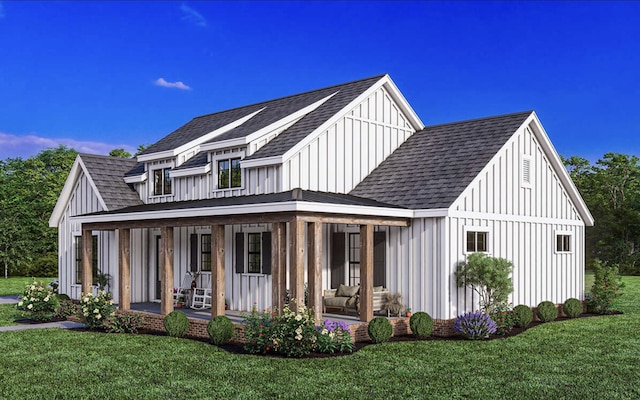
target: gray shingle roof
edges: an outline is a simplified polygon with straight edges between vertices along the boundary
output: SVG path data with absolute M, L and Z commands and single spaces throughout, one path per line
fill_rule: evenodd
M 331 193 L 310 191 L 298 189 L 294 189 L 289 191 L 276 193 L 230 197 L 162 203 L 142 204 L 132 206 L 115 211 L 94 213 L 90 215 L 113 214 L 156 211 L 164 211 L 203 208 L 211 208 L 228 206 L 291 202 L 297 201 L 329 204 L 350 205 L 389 208 L 404 208 L 401 207 L 383 203 L 370 199 L 344 194 Z
M 428 209 L 447 208 L 451 205 L 532 112 L 528 111 L 518 113 L 426 127 L 424 130 L 415 133 L 359 184 L 349 194 L 413 209 Z
M 281 155 L 338 111 L 384 76 L 377 76 L 347 83 L 246 106 L 197 117 L 160 140 L 145 150 L 140 154 L 150 154 L 174 149 L 219 128 L 264 108 L 263 110 L 241 125 L 213 139 L 208 143 L 244 137 L 332 94 L 338 93 L 311 113 L 310 113 L 254 154 L 251 158 L 258 158 L 275 155 Z
M 136 160 L 115 157 L 86 154 L 80 154 L 80 157 L 97 188 L 109 211 L 142 204 L 137 192 L 127 185 L 123 180 L 124 174 L 136 166 Z

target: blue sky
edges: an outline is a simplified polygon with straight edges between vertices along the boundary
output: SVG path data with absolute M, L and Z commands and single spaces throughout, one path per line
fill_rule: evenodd
M 153 143 L 196 116 L 388 72 L 422 120 L 427 125 L 535 109 L 560 155 L 578 155 L 594 161 L 608 151 L 640 155 L 640 2 L 163 2 L 34 2 L 0 1 L 0 159 L 32 155 L 44 148 L 64 144 L 85 152 L 104 154 L 117 146 L 132 151 L 140 144 Z

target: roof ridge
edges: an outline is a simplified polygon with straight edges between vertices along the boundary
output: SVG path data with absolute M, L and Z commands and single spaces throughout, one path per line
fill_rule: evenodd
M 494 120 L 495 119 L 499 119 L 503 118 L 510 117 L 522 114 L 530 114 L 534 112 L 534 110 L 526 110 L 528 111 L 523 111 L 510 113 L 492 116 L 483 117 L 451 122 L 425 126 L 423 129 L 424 130 L 431 128 L 441 127 L 445 126 L 454 125 L 473 122 Z
M 376 78 L 381 79 L 388 74 L 384 73 L 386 74 L 382 74 L 360 79 L 338 84 L 297 93 L 257 102 L 232 108 L 222 110 L 197 116 L 191 119 L 194 120 L 205 117 L 225 112 L 229 112 L 252 107 L 267 103 L 269 103 L 277 101 L 304 95 L 308 95 L 317 92 L 340 87 L 349 85 L 368 80 Z
M 135 161 L 137 162 L 135 158 L 126 158 L 114 156 L 86 153 L 78 153 L 79 156 L 84 157 L 93 157 L 111 159 L 115 159 L 128 160 Z

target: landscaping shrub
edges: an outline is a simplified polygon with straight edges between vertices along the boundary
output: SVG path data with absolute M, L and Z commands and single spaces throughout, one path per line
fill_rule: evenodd
M 174 337 L 180 337 L 184 335 L 187 331 L 189 326 L 189 321 L 185 313 L 181 311 L 175 310 L 170 313 L 166 315 L 163 321 L 165 329 L 168 335 Z
M 576 318 L 582 313 L 583 309 L 583 305 L 581 301 L 575 298 L 569 298 L 564 302 L 563 307 L 563 311 L 565 315 L 569 318 Z
M 30 267 L 26 268 L 26 272 L 28 276 L 53 277 L 58 275 L 58 257 L 57 253 L 47 253 L 46 255 L 36 258 L 33 262 Z
M 424 312 L 417 312 L 411 316 L 409 322 L 410 328 L 414 335 L 420 338 L 425 338 L 430 337 L 432 333 L 434 324 L 432 317 L 428 313 Z
M 94 296 L 93 293 L 81 294 L 80 308 L 80 313 L 78 316 L 81 322 L 88 326 L 91 329 L 102 329 L 105 327 L 107 318 L 115 316 L 115 307 L 110 293 L 103 290 L 99 291 L 97 296 Z
M 54 314 L 55 318 L 65 319 L 66 317 L 75 315 L 78 316 L 81 312 L 81 308 L 80 304 L 70 300 L 68 296 L 64 294 L 58 295 L 59 301 L 59 305 Z
M 514 317 L 515 326 L 526 328 L 533 320 L 533 312 L 529 306 L 525 305 L 517 305 L 513 310 L 512 314 Z
M 368 325 L 368 333 L 373 343 L 380 343 L 388 341 L 392 335 L 393 331 L 392 325 L 386 318 L 382 317 L 376 317 L 371 320 Z
M 513 290 L 513 284 L 510 275 L 514 266 L 507 260 L 502 258 L 490 257 L 483 253 L 474 253 L 468 256 L 467 261 L 459 264 L 455 273 L 456 280 L 458 287 L 470 286 L 479 296 L 480 308 L 485 313 L 490 314 L 494 312 L 494 305 L 507 301 L 508 296 Z
M 281 315 L 275 316 L 271 329 L 272 346 L 274 351 L 283 354 L 288 357 L 301 357 L 307 355 L 312 351 L 316 341 L 317 334 L 312 311 L 303 305 L 297 305 L 296 310 L 291 310 L 289 306 L 285 306 Z
M 214 317 L 207 325 L 207 330 L 213 344 L 216 345 L 222 345 L 228 343 L 231 339 L 235 331 L 234 326 L 230 319 L 223 315 Z
M 542 301 L 537 307 L 536 313 L 541 322 L 545 323 L 552 321 L 556 319 L 558 315 L 558 310 L 555 305 L 555 304 L 549 301 Z
M 52 288 L 42 282 L 33 281 L 34 282 L 26 286 L 16 308 L 22 311 L 23 318 L 24 317 L 40 321 L 44 321 L 51 320 L 59 306 L 59 301 Z
M 624 286 L 619 275 L 618 267 L 616 265 L 612 266 L 608 266 L 606 262 L 601 262 L 597 259 L 593 261 L 594 281 L 587 304 L 589 311 L 601 314 L 611 314 L 614 310 L 615 301 L 622 295 L 622 290 Z
M 316 351 L 323 353 L 327 353 L 332 354 L 338 352 L 353 352 L 353 344 L 348 326 L 345 322 L 339 321 L 325 320 L 322 324 L 316 327 L 317 331 L 317 338 L 315 346 Z
M 496 324 L 496 330 L 495 334 L 500 335 L 505 335 L 509 333 L 516 324 L 516 317 L 513 312 L 512 305 L 511 303 L 504 302 L 500 302 L 493 305 L 494 312 L 490 316 Z
M 138 333 L 139 329 L 143 326 L 143 318 L 141 315 L 133 313 L 116 312 L 114 316 L 109 318 L 106 324 L 106 331 L 113 333 Z
M 265 311 L 261 313 L 254 309 L 250 314 L 243 315 L 243 323 L 245 327 L 244 333 L 245 339 L 244 349 L 248 352 L 254 354 L 265 354 L 273 349 L 271 334 L 271 328 L 275 314 L 272 314 Z
M 454 330 L 460 333 L 467 338 L 474 340 L 488 338 L 490 335 L 495 333 L 497 326 L 490 316 L 479 311 L 474 312 L 469 312 L 457 317 L 454 323 Z

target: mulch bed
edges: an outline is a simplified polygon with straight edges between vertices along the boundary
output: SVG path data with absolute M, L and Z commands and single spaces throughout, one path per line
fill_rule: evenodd
M 40 324 L 54 322 L 66 321 L 67 319 L 63 317 L 61 318 L 54 318 L 47 320 L 41 321 L 43 320 L 37 320 L 26 318 L 19 319 L 15 319 L 14 322 L 18 324 Z

